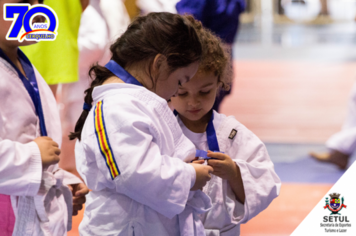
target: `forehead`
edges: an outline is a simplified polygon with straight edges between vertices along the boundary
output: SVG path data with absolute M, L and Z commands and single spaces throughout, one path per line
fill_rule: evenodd
M 209 72 L 204 72 L 198 71 L 190 81 L 182 85 L 184 86 L 181 87 L 186 88 L 200 88 L 210 84 L 217 84 L 218 80 L 218 77 L 213 74 L 215 73 Z

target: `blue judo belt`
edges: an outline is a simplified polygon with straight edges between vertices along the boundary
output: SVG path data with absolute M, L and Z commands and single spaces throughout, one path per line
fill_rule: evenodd
M 7 61 L 16 71 L 21 80 L 30 96 L 33 103 L 35 107 L 36 113 L 39 119 L 40 128 L 41 134 L 41 136 L 47 136 L 47 134 L 44 117 L 38 86 L 35 74 L 33 67 L 31 63 L 24 53 L 19 49 L 18 50 L 18 58 L 26 75 L 26 78 L 7 56 L 0 48 L 0 57 Z

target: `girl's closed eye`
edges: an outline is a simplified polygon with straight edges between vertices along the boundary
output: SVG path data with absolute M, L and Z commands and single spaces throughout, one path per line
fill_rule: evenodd
M 189 93 L 185 92 L 178 92 L 178 96 L 181 96 L 182 97 L 187 95 Z
M 212 90 L 208 90 L 206 91 L 200 91 L 200 94 L 205 95 L 209 94 L 211 91 Z

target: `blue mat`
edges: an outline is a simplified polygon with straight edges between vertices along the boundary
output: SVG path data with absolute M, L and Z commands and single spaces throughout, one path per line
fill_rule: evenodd
M 339 169 L 335 166 L 331 164 L 319 162 L 315 160 L 308 156 L 306 156 L 297 160 L 293 162 L 287 162 L 289 163 L 283 162 L 275 163 L 275 170 L 278 175 L 283 182 L 311 183 L 323 183 L 332 184 L 336 183 L 339 178 L 343 175 L 345 171 Z

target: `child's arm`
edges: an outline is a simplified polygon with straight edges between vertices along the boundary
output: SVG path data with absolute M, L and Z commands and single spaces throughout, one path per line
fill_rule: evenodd
M 208 151 L 208 157 L 214 158 L 218 159 L 216 160 L 212 159 L 208 160 L 208 164 L 213 167 L 214 171 L 213 174 L 223 179 L 226 179 L 231 187 L 232 190 L 235 195 L 237 200 L 241 203 L 244 204 L 245 200 L 245 192 L 241 175 L 240 168 L 236 164 L 231 158 L 231 157 L 226 154 L 215 152 Z
M 89 192 L 89 190 L 87 186 L 83 183 L 78 183 L 76 184 L 68 185 L 68 186 L 72 193 L 73 197 L 73 211 L 72 215 L 75 216 L 78 214 L 78 211 L 82 210 L 84 204 L 86 200 L 86 197 L 85 197 Z
M 158 132 L 159 129 L 152 120 L 153 118 L 129 104 L 123 102 L 116 107 L 131 106 L 124 109 L 105 109 L 97 114 L 104 114 L 93 121 L 100 121 L 96 126 L 96 134 L 90 139 L 90 143 L 84 140 L 81 142 L 85 150 L 93 150 L 98 168 L 105 177 L 107 181 L 114 183 L 117 192 L 125 195 L 136 201 L 141 203 L 170 218 L 182 212 L 186 204 L 190 190 L 194 184 L 193 178 L 195 179 L 196 172 L 193 166 L 169 155 L 163 155 L 158 144 L 162 142 L 174 142 L 170 141 L 160 140 L 162 136 Z M 86 183 L 91 182 L 90 178 L 97 178 L 94 176 L 86 176 Z M 191 144 L 192 153 L 196 151 L 192 143 Z M 168 135 L 170 135 L 170 130 L 166 129 Z
M 239 131 L 233 140 L 227 139 L 228 151 L 229 155 L 239 168 L 242 178 L 243 186 L 245 194 L 244 214 L 239 216 L 238 212 L 234 213 L 233 220 L 236 222 L 245 223 L 257 215 L 262 211 L 267 208 L 274 198 L 276 198 L 279 194 L 281 182 L 274 170 L 274 166 L 269 156 L 265 146 L 258 137 L 249 130 L 234 119 L 226 120 L 227 125 L 237 123 L 233 128 Z M 224 132 L 224 134 L 227 138 L 231 131 L 232 126 L 228 126 Z
M 37 194 L 41 183 L 42 173 L 42 169 L 59 161 L 59 151 L 58 146 L 50 137 L 40 137 L 31 142 L 24 144 L 5 139 L 6 140 L 0 140 L 0 194 L 23 196 L 33 196 Z

